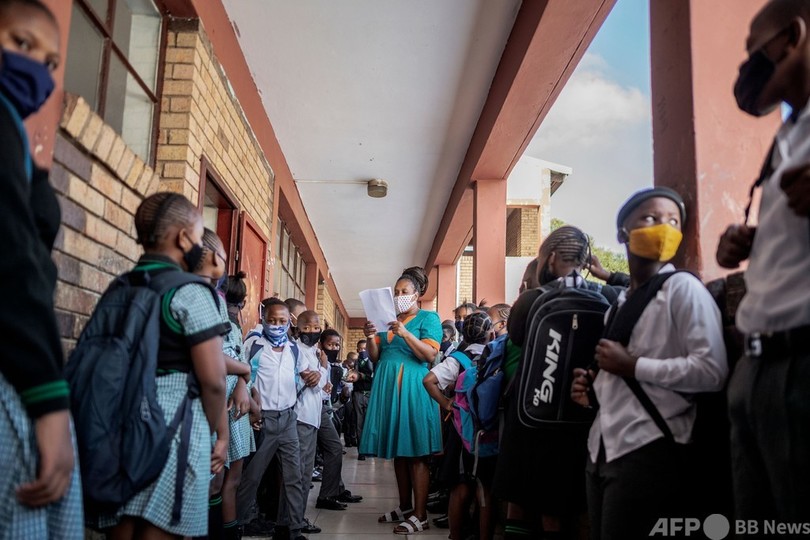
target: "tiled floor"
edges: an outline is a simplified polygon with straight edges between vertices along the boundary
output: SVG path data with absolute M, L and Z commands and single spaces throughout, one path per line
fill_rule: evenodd
M 322 533 L 309 535 L 310 540 L 367 540 L 386 539 L 447 538 L 449 530 L 433 528 L 417 535 L 403 536 L 392 534 L 394 524 L 379 524 L 376 519 L 382 514 L 395 508 L 398 503 L 392 461 L 370 458 L 364 461 L 357 461 L 356 448 L 348 448 L 343 463 L 343 479 L 346 486 L 353 494 L 364 496 L 363 502 L 349 505 L 346 511 L 333 511 L 316 509 L 315 504 L 319 488 L 318 482 L 310 492 L 306 515 L 313 523 L 322 528 Z M 438 516 L 431 514 L 430 519 Z

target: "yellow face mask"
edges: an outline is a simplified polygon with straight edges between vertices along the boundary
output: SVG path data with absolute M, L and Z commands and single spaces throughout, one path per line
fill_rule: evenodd
M 665 223 L 657 225 L 636 229 L 629 232 L 629 249 L 630 253 L 643 258 L 659 261 L 669 261 L 675 256 L 683 237 L 682 233 L 677 229 L 671 225 Z

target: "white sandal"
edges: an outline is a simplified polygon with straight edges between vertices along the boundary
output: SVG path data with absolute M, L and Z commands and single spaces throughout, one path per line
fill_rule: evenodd
M 394 534 L 401 535 L 408 535 L 424 531 L 430 528 L 427 520 L 421 522 L 414 514 L 412 516 L 398 525 L 393 531 Z M 398 531 L 399 527 L 405 529 L 405 531 Z
M 399 506 L 392 511 L 382 515 L 378 519 L 378 523 L 388 523 L 401 522 L 405 520 L 405 515 L 413 511 L 412 509 L 408 509 L 403 511 Z

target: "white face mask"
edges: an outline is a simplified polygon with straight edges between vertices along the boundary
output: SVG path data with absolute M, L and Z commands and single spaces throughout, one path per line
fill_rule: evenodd
M 417 300 L 417 294 L 411 295 L 402 295 L 394 297 L 395 307 L 398 315 L 399 314 L 409 311 L 413 307 Z

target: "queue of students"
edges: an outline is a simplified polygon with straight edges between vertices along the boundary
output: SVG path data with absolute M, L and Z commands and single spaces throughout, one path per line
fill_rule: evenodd
M 145 291 L 157 283 L 179 278 L 183 283 L 159 294 L 153 327 L 145 326 L 155 352 L 154 403 L 145 398 L 139 411 L 140 422 L 158 422 L 163 460 L 149 479 L 116 507 L 82 506 L 80 473 L 99 464 L 78 456 L 91 426 L 70 421 L 69 403 L 91 389 L 65 383 L 53 304 L 56 271 L 48 255 L 58 228 L 58 211 L 44 173 L 32 166 L 22 120 L 41 106 L 54 87 L 50 74 L 59 59 L 58 29 L 48 8 L 37 0 L 0 0 L 0 127 L 4 134 L 0 191 L 0 227 L 9 246 L 0 262 L 2 296 L 19 309 L 1 311 L 3 361 L 0 371 L 0 457 L 7 470 L 0 478 L 0 538 L 82 538 L 84 523 L 116 539 L 182 537 L 236 538 L 258 516 L 257 494 L 275 456 L 279 459 L 283 494 L 274 537 L 304 538 L 304 531 L 317 532 L 303 514 L 316 448 L 320 446 L 329 482 L 322 487 L 319 507 L 337 510 L 359 499 L 342 486 L 327 373 L 341 337 L 323 331 L 318 315 L 272 297 L 262 302 L 262 321 L 241 343 L 238 313 L 246 294 L 240 275 L 225 277 L 226 255 L 216 234 L 205 230 L 197 207 L 180 194 L 159 193 L 146 198 L 136 212 L 134 226 L 145 253 L 121 283 Z M 529 310 L 548 283 L 583 286 L 582 270 L 589 264 L 586 236 L 571 226 L 547 237 L 527 272 L 515 307 L 493 306 L 486 315 L 475 303 L 458 307 L 455 324 L 463 341 L 450 345 L 437 315 L 417 307 L 428 280 L 423 268 L 407 268 L 395 284 L 397 319 L 384 329 L 365 324 L 368 367 L 346 375 L 357 404 L 360 455 L 394 459 L 400 504 L 378 520 L 392 523 L 394 534 L 412 535 L 426 529 L 431 457 L 442 451 L 452 490 L 449 519 L 452 539 L 465 538 L 465 517 L 477 506 L 477 535 L 492 536 L 494 500 L 506 501 L 505 538 L 573 538 L 587 528 L 595 540 L 647 538 L 660 518 L 689 517 L 691 493 L 702 485 L 691 473 L 699 395 L 724 389 L 730 372 L 717 308 L 701 281 L 669 264 L 680 244 L 687 208 L 678 193 L 659 187 L 634 194 L 619 211 L 616 224 L 619 242 L 626 244 L 630 273 L 610 279 L 626 289 L 597 288 L 611 306 L 591 366 L 574 370 L 569 398 L 595 413 L 587 432 L 533 432 L 516 420 L 514 396 L 505 390 L 499 456 L 482 460 L 452 436 L 442 439 L 442 411 L 455 413 L 458 407 L 445 392 L 478 362 L 488 340 L 505 333 L 504 380 L 518 378 Z M 747 292 L 736 316 L 746 347 L 728 386 L 735 518 L 810 524 L 810 407 L 806 390 L 810 376 L 810 287 L 803 286 L 810 275 L 810 167 L 807 163 L 810 87 L 810 1 L 772 0 L 754 18 L 734 93 L 741 110 L 758 117 L 785 103 L 791 108 L 754 187 L 763 190 L 756 228 L 745 222 L 730 226 L 720 239 L 716 260 L 731 269 L 748 259 Z M 84 475 L 85 502 L 100 480 Z M 78 349 L 116 345 L 79 342 Z M 452 352 L 434 366 L 439 350 Z M 30 40 L 15 38 L 24 29 Z

